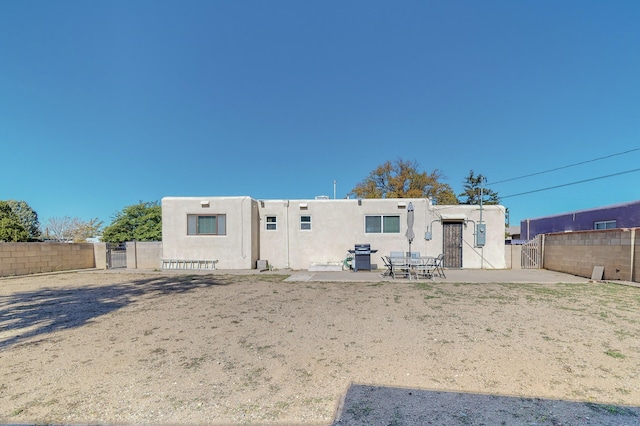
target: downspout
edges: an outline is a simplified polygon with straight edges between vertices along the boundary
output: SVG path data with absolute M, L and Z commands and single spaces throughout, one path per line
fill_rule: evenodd
M 289 248 L 290 244 L 289 240 L 290 236 L 289 221 L 289 208 L 290 204 L 289 200 L 286 200 L 285 204 L 286 210 L 286 239 L 285 243 L 286 253 L 286 268 L 290 270 L 290 250 Z
M 248 198 L 250 197 L 246 196 L 241 200 L 241 254 L 243 259 L 246 259 L 245 247 L 244 234 L 244 207 L 243 209 L 244 201 Z

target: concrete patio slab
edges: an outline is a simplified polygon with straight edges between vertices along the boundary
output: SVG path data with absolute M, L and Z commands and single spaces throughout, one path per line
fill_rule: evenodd
M 462 269 L 460 270 L 445 270 L 446 278 L 437 277 L 430 279 L 420 279 L 420 281 L 461 283 L 585 283 L 591 281 L 587 278 L 541 269 L 497 270 Z M 291 276 L 284 281 L 291 282 L 300 281 L 355 282 L 408 281 L 404 279 L 395 279 L 383 275 L 383 271 L 361 271 L 357 272 L 349 271 L 330 272 L 326 271 L 293 271 Z

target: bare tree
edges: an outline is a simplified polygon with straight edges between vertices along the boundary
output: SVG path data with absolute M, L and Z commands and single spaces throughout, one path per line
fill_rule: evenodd
M 53 239 L 59 241 L 68 242 L 72 241 L 73 236 L 72 227 L 72 220 L 68 215 L 63 217 L 55 217 L 49 218 L 46 226 L 45 235 L 46 238 Z
M 63 217 L 53 217 L 48 220 L 46 230 L 48 237 L 59 241 L 68 242 L 86 242 L 87 238 L 95 236 L 99 233 L 103 223 L 96 218 L 86 221 L 76 217 L 72 218 L 68 216 Z

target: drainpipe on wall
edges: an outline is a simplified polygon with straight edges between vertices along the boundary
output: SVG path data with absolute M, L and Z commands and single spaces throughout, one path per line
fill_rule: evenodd
M 241 201 L 241 254 L 243 259 L 247 258 L 246 257 L 245 249 L 244 232 L 244 201 L 250 197 L 245 196 Z
M 290 204 L 289 200 L 285 200 L 286 214 L 286 268 L 290 270 L 290 261 L 289 242 L 290 235 L 289 224 L 289 208 Z

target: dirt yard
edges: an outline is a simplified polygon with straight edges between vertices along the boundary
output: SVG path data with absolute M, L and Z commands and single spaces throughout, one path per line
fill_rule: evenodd
M 609 284 L 461 284 L 399 281 L 374 283 L 283 282 L 283 275 L 173 275 L 90 272 L 7 279 L 0 280 L 0 420 L 6 423 L 199 424 L 332 424 L 338 412 L 364 424 L 381 424 L 369 415 L 377 407 L 344 401 L 346 392 L 363 384 L 362 391 L 396 388 L 405 390 L 383 399 L 416 397 L 418 391 L 448 391 L 470 395 L 523 397 L 518 401 L 564 400 L 613 405 L 640 406 L 640 288 Z M 404 416 L 383 424 L 408 424 L 411 417 Z M 461 417 L 461 424 L 476 424 L 471 417 Z

